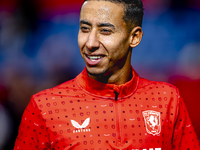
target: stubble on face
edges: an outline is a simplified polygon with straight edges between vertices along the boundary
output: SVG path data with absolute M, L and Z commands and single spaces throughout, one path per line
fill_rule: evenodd
M 85 21 L 89 23 L 89 27 L 90 31 L 87 33 L 83 33 L 80 28 L 78 40 L 81 54 L 84 59 L 89 76 L 97 80 L 101 80 L 101 82 L 108 82 L 104 79 L 108 78 L 107 79 L 114 75 L 117 76 L 121 76 L 123 73 L 123 69 L 126 73 L 126 68 L 130 69 L 130 64 L 128 59 L 130 59 L 129 45 L 128 43 L 129 35 L 127 32 L 127 28 L 126 24 L 123 19 L 124 11 L 124 6 L 120 5 L 106 1 L 90 1 L 84 3 L 81 10 L 80 18 L 80 22 Z M 96 55 L 100 54 L 105 55 L 102 59 L 99 64 L 95 65 L 89 65 L 87 61 L 87 54 Z M 87 43 L 92 33 L 93 37 L 95 33 L 95 42 L 99 42 L 99 46 L 93 51 L 87 47 Z M 114 29 L 111 33 L 106 35 L 100 31 L 104 28 L 105 24 L 113 25 Z M 100 27 L 99 24 L 104 24 L 103 27 Z M 117 73 L 120 69 L 121 73 Z

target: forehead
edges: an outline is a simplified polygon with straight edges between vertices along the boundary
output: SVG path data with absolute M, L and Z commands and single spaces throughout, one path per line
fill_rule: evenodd
M 95 1 L 87 1 L 83 3 L 80 14 L 80 19 L 90 19 L 98 21 L 121 21 L 123 20 L 124 10 L 124 6 L 122 4 L 118 4 L 107 1 L 97 1 L 93 0 Z

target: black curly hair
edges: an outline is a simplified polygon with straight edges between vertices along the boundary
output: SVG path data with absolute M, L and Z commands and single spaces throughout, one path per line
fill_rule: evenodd
M 132 28 L 136 26 L 140 26 L 141 28 L 143 19 L 144 11 L 143 4 L 142 0 L 95 0 L 98 1 L 109 1 L 113 3 L 123 4 L 125 9 L 124 11 L 124 15 L 123 20 L 126 22 L 127 26 L 131 27 Z M 90 0 L 83 0 L 86 1 L 92 1 Z

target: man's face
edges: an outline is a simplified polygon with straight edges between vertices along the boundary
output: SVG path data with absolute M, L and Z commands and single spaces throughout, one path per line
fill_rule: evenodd
M 120 69 L 124 67 L 131 67 L 126 64 L 127 56 L 130 55 L 130 50 L 129 46 L 130 36 L 128 32 L 127 33 L 127 28 L 126 24 L 123 19 L 124 13 L 124 6 L 106 1 L 88 1 L 83 4 L 80 14 L 80 27 L 78 37 L 78 42 L 81 54 L 85 62 L 88 71 L 90 75 L 111 75 Z

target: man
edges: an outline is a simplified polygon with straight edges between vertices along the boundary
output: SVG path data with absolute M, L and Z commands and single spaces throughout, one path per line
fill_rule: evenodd
M 51 89 L 45 90 L 34 95 L 31 100 L 24 113 L 15 145 L 15 150 L 47 149 L 62 150 L 73 149 L 78 150 L 82 149 L 86 150 L 108 150 L 112 149 L 119 150 L 131 149 L 156 150 L 163 150 L 176 149 L 187 150 L 200 149 L 198 140 L 193 128 L 186 109 L 177 89 L 168 83 L 150 81 L 140 78 L 131 66 L 131 56 L 132 48 L 136 47 L 140 42 L 143 34 L 141 27 L 143 14 L 143 5 L 141 0 L 132 0 L 128 1 L 116 0 L 86 0 L 82 6 L 80 14 L 80 28 L 78 36 L 78 42 L 81 54 L 86 64 L 86 69 L 75 78 Z

